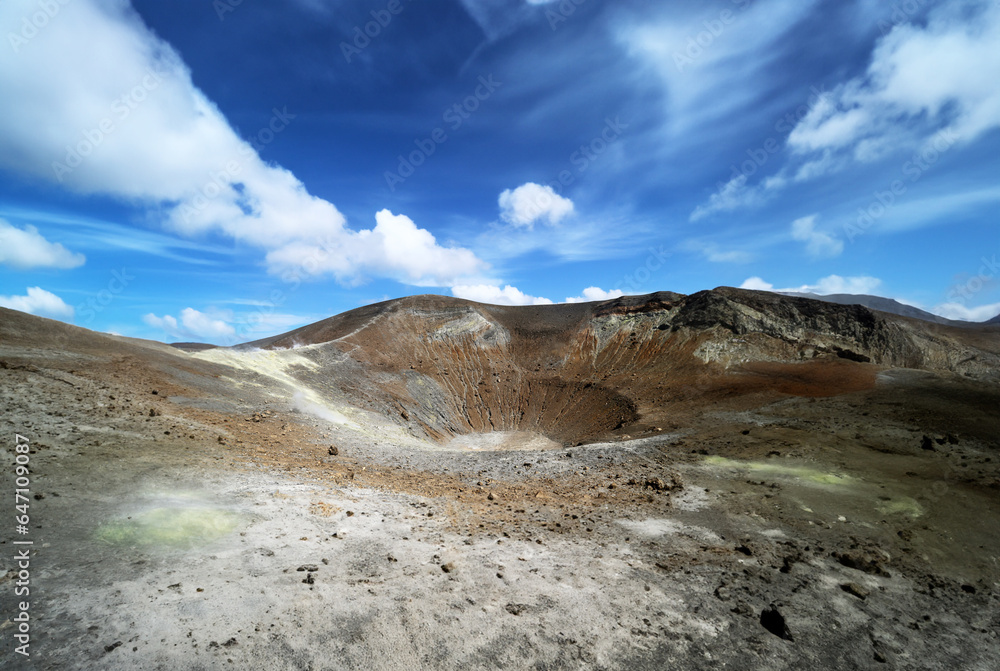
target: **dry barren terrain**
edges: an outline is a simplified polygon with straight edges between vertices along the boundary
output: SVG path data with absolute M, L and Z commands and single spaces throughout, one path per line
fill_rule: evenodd
M 959 328 L 886 315 L 864 308 L 728 288 L 686 296 L 666 292 L 593 304 L 504 308 L 439 297 L 414 297 L 362 308 L 275 338 L 232 349 L 185 349 L 101 334 L 0 308 L 0 397 L 9 511 L 13 517 L 15 433 L 30 440 L 30 530 L 18 537 L 9 522 L 0 537 L 2 666 L 94 669 L 713 668 L 996 669 L 1000 660 L 1000 326 Z M 15 541 L 30 539 L 30 660 L 16 653 Z

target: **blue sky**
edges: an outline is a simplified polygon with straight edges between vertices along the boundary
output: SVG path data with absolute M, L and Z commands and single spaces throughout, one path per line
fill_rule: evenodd
M 502 304 L 560 302 L 666 290 L 688 293 L 718 286 L 885 295 L 952 318 L 983 320 L 1000 313 L 1000 178 L 1000 9 L 995 2 L 744 0 L 673 2 L 574 0 L 298 0 L 281 3 L 125 0 L 13 0 L 0 6 L 0 304 L 99 330 L 166 341 L 191 340 L 230 344 L 280 332 L 371 302 L 412 294 L 437 293 Z

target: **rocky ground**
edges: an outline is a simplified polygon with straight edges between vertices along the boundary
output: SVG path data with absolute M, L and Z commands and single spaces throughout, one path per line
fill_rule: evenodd
M 623 382 L 614 387 L 635 405 L 637 418 L 619 427 L 573 422 L 558 425 L 570 432 L 595 425 L 602 433 L 581 441 L 545 435 L 537 424 L 450 435 L 441 419 L 434 440 L 405 417 L 377 412 L 387 401 L 370 386 L 368 401 L 344 402 L 346 391 L 318 374 L 336 358 L 328 350 L 182 352 L 162 345 L 105 336 L 5 311 L 0 316 L 0 431 L 7 451 L 4 500 L 13 508 L 15 432 L 31 440 L 30 533 L 0 533 L 0 634 L 3 668 L 100 669 L 695 668 L 994 669 L 1000 665 L 1000 387 L 989 378 L 834 358 L 793 364 L 761 360 L 729 365 L 727 376 L 692 380 L 670 398 L 669 411 L 654 416 Z M 16 654 L 15 540 L 30 539 L 31 658 Z M 340 366 L 377 365 L 374 355 L 345 357 L 357 343 L 339 340 Z M 389 366 L 364 373 L 393 390 Z M 416 385 L 395 397 L 420 403 Z

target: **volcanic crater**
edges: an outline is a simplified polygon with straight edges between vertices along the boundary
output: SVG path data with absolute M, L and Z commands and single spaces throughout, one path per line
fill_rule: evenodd
M 243 349 L 294 350 L 313 364 L 294 375 L 324 396 L 342 398 L 398 422 L 414 435 L 443 443 L 462 433 L 529 432 L 570 445 L 653 431 L 659 425 L 675 425 L 690 412 L 692 399 L 700 403 L 750 394 L 758 401 L 783 394 L 822 396 L 869 388 L 874 384 L 874 372 L 851 363 L 948 371 L 985 378 L 997 374 L 997 353 L 976 348 L 978 334 L 957 329 L 932 331 L 925 323 L 888 317 L 858 305 L 844 305 L 724 288 L 686 296 L 668 291 L 592 304 L 521 307 L 492 306 L 437 296 L 418 296 L 367 306 L 276 337 L 249 343 Z

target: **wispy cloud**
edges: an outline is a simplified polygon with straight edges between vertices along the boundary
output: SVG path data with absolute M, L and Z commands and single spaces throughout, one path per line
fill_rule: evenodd
M 715 242 L 696 239 L 692 239 L 684 242 L 680 245 L 681 249 L 700 254 L 707 260 L 712 263 L 746 263 L 750 261 L 754 258 L 754 253 L 747 249 L 728 249 Z
M 657 74 L 666 92 L 667 107 L 663 125 L 669 136 L 675 137 L 712 124 L 722 117 L 748 107 L 760 94 L 755 75 L 781 54 L 784 44 L 780 39 L 805 17 L 815 4 L 815 0 L 741 0 L 724 4 L 714 12 L 685 12 L 683 7 L 672 5 L 657 18 L 643 17 L 642 21 L 623 21 L 618 33 L 619 42 L 632 54 Z
M 690 216 L 690 220 L 694 222 L 720 212 L 731 212 L 738 209 L 758 206 L 764 203 L 768 196 L 763 186 L 748 186 L 748 177 L 744 175 L 738 175 L 725 184 L 720 186 L 716 192 L 711 194 L 707 203 L 697 206 Z
M 59 229 L 60 237 L 78 249 L 112 251 L 121 250 L 151 255 L 170 260 L 199 265 L 213 264 L 234 254 L 234 247 L 194 241 L 136 227 L 80 216 L 57 212 L 11 207 L 0 208 L 0 215 L 16 221 L 44 224 L 47 229 Z

